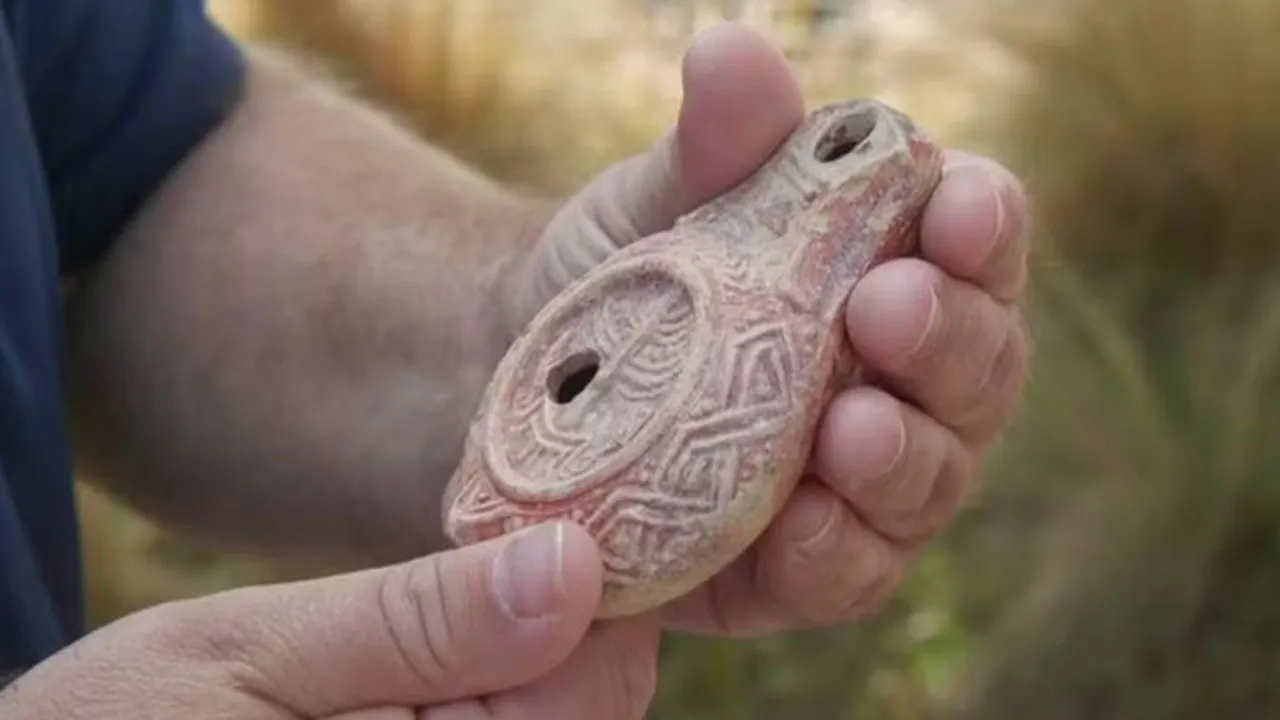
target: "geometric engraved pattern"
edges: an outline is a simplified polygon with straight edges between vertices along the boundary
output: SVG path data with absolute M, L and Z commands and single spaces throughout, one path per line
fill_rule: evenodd
M 552 361 L 518 367 L 508 413 L 510 424 L 503 428 L 502 447 L 512 472 L 527 478 L 554 478 L 566 488 L 575 488 L 588 481 L 598 467 L 625 450 L 629 442 L 662 415 L 662 409 L 680 398 L 671 396 L 694 341 L 696 320 L 691 297 L 671 279 L 652 274 L 616 292 L 604 296 L 582 313 L 572 330 L 555 338 L 543 356 L 551 360 L 570 358 L 588 351 L 600 357 L 594 380 L 569 404 L 546 402 L 546 378 L 552 374 Z
M 794 352 L 784 325 L 759 328 L 746 337 L 734 338 L 726 347 L 725 369 L 713 399 L 672 428 L 659 454 L 653 456 L 643 475 L 650 481 L 621 486 L 587 520 L 588 525 L 602 523 L 600 534 L 605 563 L 620 582 L 635 582 L 658 569 L 651 565 L 695 545 L 708 519 L 725 516 L 736 497 L 753 478 L 760 478 L 761 448 L 789 422 L 792 409 L 791 368 Z
M 569 286 L 536 316 L 503 359 L 486 389 L 446 496 L 446 531 L 457 544 L 473 543 L 550 519 L 568 519 L 588 529 L 601 549 L 606 585 L 600 618 L 642 612 L 687 592 L 735 560 L 766 527 L 804 471 L 818 419 L 834 389 L 857 369 L 842 332 L 844 297 L 875 260 L 910 250 L 909 229 L 940 176 L 940 153 L 904 116 L 873 102 L 857 102 L 818 110 L 752 179 L 681 219 L 672 230 L 633 243 Z M 830 164 L 816 159 L 815 148 L 832 126 L 854 114 L 875 119 L 857 151 Z

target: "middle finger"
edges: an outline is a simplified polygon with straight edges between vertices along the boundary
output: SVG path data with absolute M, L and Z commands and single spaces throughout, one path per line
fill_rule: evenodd
M 915 547 L 940 531 L 959 509 L 972 481 L 971 456 L 958 437 L 927 415 L 874 387 L 856 387 L 845 391 L 831 401 L 817 436 L 811 463 L 813 471 L 877 532 L 897 545 Z
M 923 260 L 910 258 L 889 262 L 873 270 L 855 288 L 847 305 L 846 324 L 850 343 L 881 384 L 916 405 L 975 445 L 982 445 L 999 429 L 1017 397 L 1026 373 L 1027 343 L 1016 308 L 999 302 L 973 284 L 953 278 Z

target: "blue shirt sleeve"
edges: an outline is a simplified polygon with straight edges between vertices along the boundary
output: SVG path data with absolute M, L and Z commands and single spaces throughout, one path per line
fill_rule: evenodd
M 208 16 L 203 0 L 5 0 L 53 204 L 62 273 L 70 274 L 98 260 L 148 196 L 181 161 L 228 113 L 241 92 L 245 64 L 239 48 Z

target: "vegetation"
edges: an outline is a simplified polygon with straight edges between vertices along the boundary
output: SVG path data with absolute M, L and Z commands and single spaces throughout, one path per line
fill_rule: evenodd
M 876 618 L 855 627 L 738 643 L 673 637 L 666 647 L 655 719 L 791 717 L 870 720 L 1280 717 L 1280 446 L 1271 442 L 1280 392 L 1280 244 L 1272 219 L 1280 186 L 1280 56 L 1267 42 L 1280 32 L 1280 6 L 1267 0 L 973 0 L 939 9 L 817 23 L 811 2 L 734 2 L 794 58 L 812 102 L 866 92 L 886 98 L 918 117 L 950 144 L 977 147 L 1014 166 L 1027 180 L 1037 204 L 1035 281 L 1028 309 L 1038 345 L 1032 380 L 1019 418 L 986 467 L 981 496 L 923 560 L 895 602 Z M 564 193 L 615 159 L 645 146 L 670 123 L 678 103 L 679 57 L 691 31 L 719 16 L 714 3 L 672 0 L 657 12 L 638 0 L 507 2 L 479 0 L 224 0 L 211 4 L 238 34 L 290 43 L 333 62 L 364 93 L 396 108 L 422 132 L 501 179 Z M 84 511 L 95 621 L 102 621 L 158 601 L 267 577 L 265 569 L 193 548 L 87 490 Z
M 1035 79 L 992 127 L 1005 141 L 1002 155 L 1028 177 L 1039 198 L 1040 238 L 1035 320 L 1039 335 L 1038 376 L 998 481 L 1010 496 L 1040 497 L 1051 489 L 1059 498 L 1025 592 L 1005 595 L 1012 611 L 994 627 L 969 699 L 973 718 L 1140 718 L 1271 717 L 1280 709 L 1280 546 L 1280 447 L 1272 443 L 1280 393 L 1280 316 L 1274 195 L 1280 175 L 1273 91 L 1280 78 L 1280 56 L 1267 52 L 1261 38 L 1280 29 L 1280 6 L 1263 1 L 1139 0 L 1036 3 L 1035 27 L 1013 21 L 994 29 L 1033 71 Z

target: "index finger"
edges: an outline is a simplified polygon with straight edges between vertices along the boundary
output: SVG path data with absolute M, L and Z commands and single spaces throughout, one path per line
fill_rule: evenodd
M 598 623 L 562 664 L 529 684 L 479 698 L 426 708 L 418 715 L 417 720 L 526 720 L 530 718 L 562 720 L 643 720 L 656 692 L 658 655 L 661 627 L 656 613 Z
M 921 248 L 924 258 L 950 275 L 973 283 L 1002 302 L 1013 303 L 1021 296 L 1027 280 L 1027 261 L 1029 242 L 1025 232 L 1028 222 L 1025 192 L 1022 185 L 1009 169 L 988 158 L 964 151 L 948 151 L 943 178 L 924 212 L 921 228 Z
M 576 524 L 558 522 L 392 566 L 294 583 L 245 588 L 171 606 L 164 626 L 190 657 L 215 663 L 233 673 L 240 689 L 307 717 L 323 717 L 355 709 L 442 703 L 523 686 L 561 665 L 586 634 L 599 601 L 601 569 L 592 538 Z M 196 642 L 194 654 L 185 646 Z

